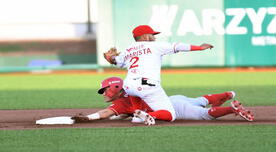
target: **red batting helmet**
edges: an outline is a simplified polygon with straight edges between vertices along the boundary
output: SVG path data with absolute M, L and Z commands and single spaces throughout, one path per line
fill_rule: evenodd
M 150 26 L 146 25 L 140 25 L 135 28 L 134 29 L 132 32 L 133 33 L 133 37 L 136 37 L 141 36 L 145 34 L 151 34 L 155 35 L 160 33 L 161 32 L 154 31 Z
M 99 95 L 100 94 L 103 94 L 105 90 L 105 89 L 109 87 L 110 89 L 110 91 L 105 93 L 108 95 L 106 96 L 112 97 L 117 94 L 122 90 L 123 86 L 123 80 L 121 78 L 117 77 L 109 77 L 111 78 L 107 78 L 101 82 L 101 89 L 98 90 Z

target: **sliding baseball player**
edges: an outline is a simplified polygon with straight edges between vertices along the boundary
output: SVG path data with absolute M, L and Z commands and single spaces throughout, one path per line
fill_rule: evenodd
M 148 106 L 148 104 L 138 97 L 128 95 L 123 88 L 123 80 L 118 77 L 112 77 L 102 80 L 101 87 L 98 91 L 98 93 L 103 95 L 105 101 L 113 103 L 105 109 L 99 111 L 85 116 L 81 115 L 75 116 L 71 118 L 77 123 L 82 122 L 92 121 L 100 119 L 108 118 L 115 115 L 120 117 L 125 116 L 133 116 L 132 122 L 144 123 L 147 125 L 155 125 L 155 119 L 162 120 L 168 120 Z M 204 120 L 211 120 L 230 114 L 235 114 L 240 116 L 248 121 L 253 121 L 254 117 L 252 113 L 244 108 L 240 102 L 236 100 L 231 102 L 231 106 L 225 107 L 221 107 L 226 101 L 234 98 L 236 94 L 232 91 L 218 94 L 211 94 L 196 98 L 189 98 L 182 95 L 178 95 L 170 96 L 169 98 L 172 105 L 176 114 L 176 119 Z M 211 108 L 204 108 L 208 105 L 211 105 Z

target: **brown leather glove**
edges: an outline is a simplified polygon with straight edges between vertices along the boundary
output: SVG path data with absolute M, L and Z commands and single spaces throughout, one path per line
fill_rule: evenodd
M 114 47 L 112 48 L 110 48 L 107 52 L 103 53 L 105 59 L 111 64 L 116 64 L 115 57 L 119 55 L 119 53 L 118 53 L 116 48 Z
M 70 118 L 73 120 L 75 120 L 75 123 L 79 123 L 88 122 L 90 121 L 88 117 L 83 115 L 84 114 L 78 114 Z

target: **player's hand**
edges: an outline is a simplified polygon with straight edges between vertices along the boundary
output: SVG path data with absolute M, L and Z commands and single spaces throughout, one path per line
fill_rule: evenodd
M 70 118 L 73 120 L 75 120 L 75 123 L 79 123 L 88 122 L 90 121 L 88 117 L 83 115 L 83 113 L 82 115 L 81 113 L 76 115 Z
M 212 49 L 213 47 L 213 45 L 207 44 L 203 44 L 199 46 L 204 50 L 207 49 Z

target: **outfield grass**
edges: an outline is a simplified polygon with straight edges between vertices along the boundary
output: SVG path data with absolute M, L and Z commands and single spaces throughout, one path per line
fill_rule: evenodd
M 96 93 L 100 85 L 101 80 L 112 75 L 20 75 L 16 76 L 6 75 L 2 75 L 0 78 L 1 85 L 0 86 L 0 109 L 38 109 L 69 108 L 104 108 L 107 104 L 102 101 L 102 97 Z M 211 93 L 218 93 L 231 90 L 237 91 L 237 99 L 241 100 L 246 106 L 271 105 L 276 105 L 276 72 L 259 72 L 255 73 L 251 72 L 245 72 L 241 73 L 216 73 L 202 74 L 198 73 L 190 74 L 162 74 L 162 84 L 168 95 L 181 94 L 192 97 L 195 97 Z M 123 75 L 115 75 L 117 76 L 124 77 Z
M 101 151 L 124 152 L 128 151 L 135 152 L 176 152 L 180 151 L 195 152 L 231 152 L 235 151 L 244 152 L 274 152 L 276 148 L 276 135 L 275 126 L 265 125 L 259 125 L 255 126 L 197 126 L 175 127 L 143 127 L 121 128 L 104 128 L 70 129 L 58 129 L 52 130 L 48 129 L 44 130 L 8 130 L 0 131 L 0 148 L 6 152 L 60 152 L 74 152 Z
M 93 128 L 79 129 L 81 128 L 55 129 L 17 130 L 0 130 L 0 151 L 7 152 L 76 152 L 99 151 L 120 151 L 143 152 L 147 151 L 154 152 L 166 152 L 170 151 L 175 152 L 181 151 L 194 152 L 231 152 L 235 151 L 248 152 L 274 152 L 276 148 L 276 125 L 251 125 L 231 126 L 190 126 L 168 127 L 142 127 L 120 128 Z M 100 81 L 105 78 L 113 75 L 20 75 L 16 76 L 6 75 L 0 75 L 0 109 L 38 109 L 61 108 L 84 108 L 105 107 L 107 104 L 102 101 L 102 97 L 96 94 Z M 198 73 L 190 74 L 162 74 L 162 84 L 168 95 L 179 94 L 183 94 L 191 97 L 195 97 L 210 93 L 217 93 L 235 89 L 238 95 L 238 99 L 248 106 L 269 105 L 276 105 L 276 72 L 245 72 L 243 73 L 216 73 L 202 74 Z

